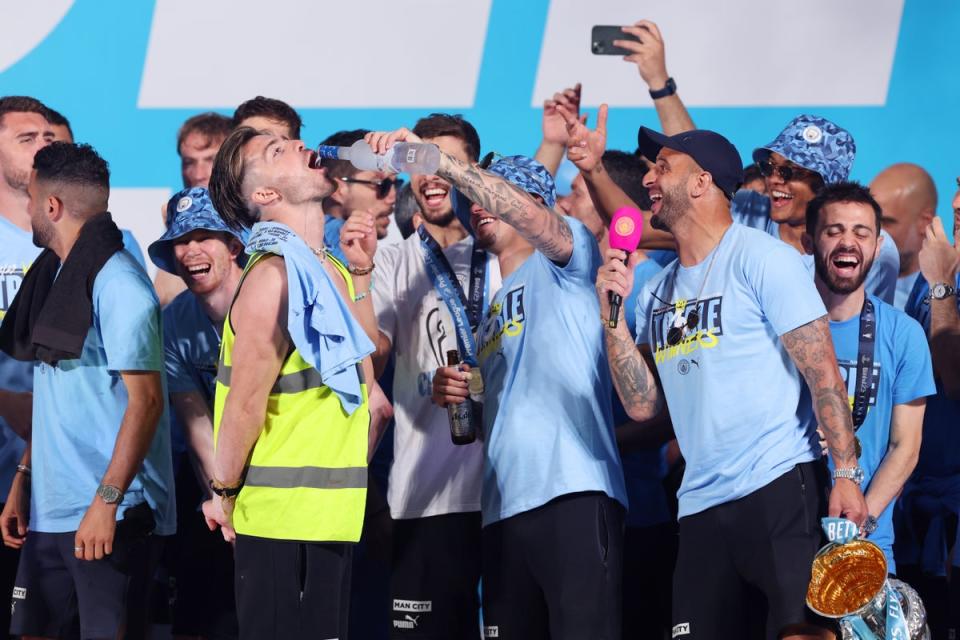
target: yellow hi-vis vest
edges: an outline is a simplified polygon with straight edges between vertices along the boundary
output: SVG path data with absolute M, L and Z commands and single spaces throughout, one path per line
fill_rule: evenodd
M 356 542 L 360 538 L 366 497 L 369 414 L 367 390 L 359 363 L 357 368 L 361 378 L 362 405 L 350 416 L 344 411 L 338 398 L 321 380 L 319 372 L 306 362 L 295 348 L 286 358 L 268 398 L 265 422 L 252 451 L 243 487 L 236 499 L 233 524 L 237 534 L 273 539 L 319 542 Z M 226 399 L 230 393 L 231 359 L 235 338 L 228 311 L 224 324 L 215 395 L 214 440 L 216 444 Z M 345 267 L 334 259 L 328 257 L 347 281 L 350 296 L 354 295 L 352 281 Z M 251 257 L 238 286 L 261 258 L 273 254 L 259 253 Z

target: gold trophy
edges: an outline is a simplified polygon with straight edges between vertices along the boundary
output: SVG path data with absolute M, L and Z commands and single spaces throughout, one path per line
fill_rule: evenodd
M 914 589 L 904 582 L 888 577 L 886 557 L 876 544 L 864 539 L 854 538 L 846 543 L 833 542 L 820 549 L 814 560 L 806 600 L 808 607 L 821 616 L 838 620 L 843 640 L 890 640 L 902 638 L 906 640 L 927 640 L 931 637 L 926 624 L 926 613 L 922 602 Z

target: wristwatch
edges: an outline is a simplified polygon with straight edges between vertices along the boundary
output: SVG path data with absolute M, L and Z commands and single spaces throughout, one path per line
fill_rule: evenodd
M 123 501 L 124 493 L 118 487 L 104 484 L 100 484 L 96 491 L 96 495 L 100 497 L 105 503 L 113 505 L 118 504 Z
M 872 515 L 868 515 L 861 528 L 864 536 L 868 536 L 876 530 L 878 526 L 878 521 L 876 517 Z
M 664 88 L 657 90 L 649 90 L 650 97 L 655 100 L 673 95 L 677 92 L 677 87 L 676 83 L 672 77 L 669 77 Z
M 834 470 L 832 474 L 833 479 L 838 479 L 843 478 L 851 480 L 858 485 L 862 484 L 864 477 L 864 470 L 859 466 L 851 468 L 839 468 Z
M 948 284 L 938 282 L 931 287 L 930 296 L 932 299 L 941 300 L 956 294 L 956 288 Z

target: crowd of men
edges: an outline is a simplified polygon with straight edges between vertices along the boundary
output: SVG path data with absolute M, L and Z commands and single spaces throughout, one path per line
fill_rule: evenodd
M 665 66 L 663 38 L 654 23 L 642 21 L 623 30 L 640 39 L 620 41 L 653 97 L 662 131 L 639 127 L 636 150 L 607 149 L 605 105 L 593 129 L 580 114 L 580 86 L 564 89 L 543 104 L 543 141 L 534 156 L 484 154 L 478 131 L 460 115 L 432 113 L 397 131 L 335 131 L 322 144 L 349 146 L 362 139 L 379 154 L 400 142 L 436 144 L 441 153 L 436 175 L 399 176 L 318 157 L 300 138 L 301 116 L 282 100 L 257 96 L 228 116 L 206 112 L 186 120 L 176 137 L 184 187 L 162 209 L 166 232 L 146 248 L 158 275 L 150 282 L 138 243 L 109 214 L 110 167 L 91 145 L 75 144 L 68 119 L 32 97 L 0 97 L 0 436 L 1 529 L 0 588 L 12 601 L 0 624 L 18 638 L 145 638 L 167 624 L 175 638 L 348 638 L 441 639 L 828 638 L 838 629 L 804 605 L 812 560 L 823 543 L 820 517 L 845 516 L 884 551 L 889 571 L 919 589 L 935 639 L 960 630 L 960 303 L 960 242 L 947 240 L 933 181 L 920 165 L 894 163 L 865 186 L 848 180 L 857 150 L 854 127 L 800 113 L 745 161 L 722 133 L 696 129 Z M 643 232 L 637 252 L 610 248 L 609 224 L 622 206 L 641 211 Z M 480 435 L 473 443 L 454 444 L 448 413 L 466 405 Z M 568 194 L 558 196 L 556 177 L 563 162 L 577 169 Z M 391 217 L 405 239 L 384 244 Z M 953 201 L 955 239 L 960 225 L 960 190 Z

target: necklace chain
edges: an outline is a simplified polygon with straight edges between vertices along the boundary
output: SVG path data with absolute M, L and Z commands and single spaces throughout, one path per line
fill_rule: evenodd
M 326 247 L 316 248 L 311 247 L 311 251 L 317 256 L 319 257 L 321 262 L 325 261 L 328 255 L 328 251 Z

